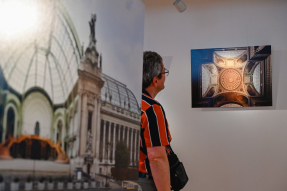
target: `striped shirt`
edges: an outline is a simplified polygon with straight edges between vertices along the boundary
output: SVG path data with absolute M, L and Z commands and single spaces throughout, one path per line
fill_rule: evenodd
M 141 109 L 141 123 L 140 146 L 139 168 L 139 172 L 144 173 L 151 174 L 149 162 L 147 155 L 147 147 L 165 146 L 167 155 L 171 154 L 173 152 L 170 146 L 170 143 L 172 139 L 169 130 L 164 110 L 160 103 L 155 100 L 151 97 L 147 91 L 143 90 L 142 96 Z

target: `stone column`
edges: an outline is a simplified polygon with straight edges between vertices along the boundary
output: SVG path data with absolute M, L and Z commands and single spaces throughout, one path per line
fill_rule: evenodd
M 73 134 L 74 132 L 76 139 L 74 142 L 73 147 L 73 156 L 79 155 L 79 142 L 78 140 L 80 139 L 81 121 L 81 107 L 82 103 L 81 94 L 82 93 L 78 92 L 79 100 L 78 98 L 77 105 L 77 110 L 75 118 L 77 118 L 78 119 L 76 124 L 75 125 Z M 56 139 L 55 140 L 56 128 L 56 122 L 53 126 L 54 129 L 52 131 L 54 135 L 53 136 L 54 141 L 53 139 L 54 143 Z M 56 120 L 56 117 L 55 119 L 53 114 L 53 116 L 54 120 L 52 121 Z
M 99 160 L 100 155 L 99 157 L 100 143 L 100 135 L 101 123 L 100 114 L 101 100 L 99 96 L 97 99 L 97 117 L 98 121 L 95 123 L 97 124 L 96 131 L 96 158 L 98 158 Z
M 98 115 L 97 110 L 98 104 L 97 97 L 94 101 L 94 105 L 92 118 L 91 131 L 93 140 L 92 143 L 92 150 L 93 156 L 97 156 L 99 155 L 96 155 L 97 149 L 96 147 L 97 143 L 97 123 L 99 119 L 98 120 Z
M 108 139 L 108 143 L 109 145 L 107 149 L 108 149 L 107 154 L 108 152 L 108 163 L 110 163 L 110 152 L 111 138 L 111 126 L 112 128 L 111 122 L 109 122 L 109 126 Z
M 113 139 L 113 151 L 112 162 L 114 165 L 115 161 L 115 155 L 116 141 L 116 124 L 114 124 L 114 127 L 113 136 L 114 134 Z
M 104 163 L 105 159 L 105 141 L 106 143 L 105 139 L 106 135 L 105 136 L 106 128 L 106 121 L 102 120 L 104 121 L 103 124 L 103 156 L 102 154 L 103 158 L 102 162 Z
M 64 151 L 64 145 L 65 143 L 64 138 L 66 135 L 66 131 L 65 133 L 66 127 L 65 129 L 66 125 L 66 122 L 64 117 L 63 121 L 63 125 L 61 129 L 62 133 L 61 131 L 61 139 L 62 145 L 61 146 Z M 86 150 L 86 146 L 85 144 L 85 148 Z
M 139 146 L 137 146 L 135 150 L 136 150 L 135 154 L 136 153 L 135 157 L 136 156 L 135 160 L 138 161 L 139 159 Z M 140 133 L 138 129 L 136 132 L 136 142 L 137 144 L 135 145 L 139 145 L 139 133 Z
M 137 143 L 140 143 L 138 142 L 138 138 L 136 132 L 136 131 L 135 129 L 133 133 L 134 135 L 134 146 L 135 144 L 134 150 L 134 154 L 133 152 L 134 156 L 134 163 L 138 162 L 136 161 L 137 159 L 136 158 L 137 152 L 137 148 L 141 146 Z
M 127 126 L 126 129 L 127 135 L 126 133 L 127 139 L 126 137 L 127 142 L 126 142 L 128 150 L 130 148 L 129 141 L 129 128 Z
M 122 133 L 123 131 L 122 137 L 123 142 L 125 138 L 125 126 L 122 126 Z
M 118 126 L 118 141 L 122 140 L 120 139 L 121 131 L 121 127 L 119 123 Z
M 81 118 L 80 135 L 80 155 L 82 155 L 82 157 L 85 153 L 86 144 L 87 130 L 87 122 L 88 116 L 87 99 L 87 93 L 83 93 L 82 95 L 82 99 L 81 112 L 82 113 Z
M 134 145 L 133 140 L 133 129 L 131 129 L 131 139 L 130 152 L 130 161 L 131 165 L 133 165 L 133 161 L 132 158 Z
M 122 137 L 121 133 L 122 129 L 122 127 L 119 123 L 119 141 L 121 141 Z

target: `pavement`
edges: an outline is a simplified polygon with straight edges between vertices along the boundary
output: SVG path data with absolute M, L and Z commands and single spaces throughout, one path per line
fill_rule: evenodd
M 80 191 L 78 190 L 85 191 L 128 191 L 126 189 L 121 187 L 121 181 L 116 182 L 112 181 L 110 182 L 109 183 L 109 187 L 102 187 L 105 185 L 101 184 L 97 184 L 96 187 L 98 188 L 94 188 L 84 189 L 83 187 L 80 189 L 76 189 L 74 183 L 74 189 L 69 189 L 69 191 Z M 2 189 L 0 189 L 0 191 L 10 191 L 10 183 L 7 183 L 6 181 L 4 190 Z M 19 189 L 19 191 L 24 191 L 24 182 L 20 182 Z M 33 187 L 34 187 L 32 191 L 38 191 L 36 183 L 35 182 Z M 56 184 L 55 183 L 53 191 L 58 191 Z M 64 184 L 64 191 L 68 190 L 66 184 Z M 127 189 L 129 190 L 134 191 L 138 190 L 136 189 Z M 45 191 L 47 190 L 47 185 L 44 187 L 46 188 Z M 100 183 L 99 181 L 98 183 Z

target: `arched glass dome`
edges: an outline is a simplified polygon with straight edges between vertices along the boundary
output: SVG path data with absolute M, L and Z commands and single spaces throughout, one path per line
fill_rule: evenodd
M 253 75 L 253 83 L 256 90 L 260 95 L 261 93 L 261 87 L 260 83 L 261 85 L 260 77 L 260 73 L 261 67 L 260 69 L 260 64 L 257 64 L 257 65 L 254 70 Z
M 244 50 L 231 50 L 227 51 L 215 51 L 215 53 L 222 57 L 227 58 L 232 58 L 237 57 L 241 55 L 246 51 Z
M 81 48 L 75 28 L 67 12 L 58 0 L 33 0 L 17 1 L 17 4 L 13 4 L 13 0 L 6 1 L 0 0 L 0 5 L 2 13 L 3 11 L 11 8 L 11 12 L 7 11 L 1 17 L 5 16 L 8 20 L 6 26 L 3 20 L 0 20 L 3 29 L 0 33 L 0 65 L 3 71 L 4 76 L 9 86 L 19 93 L 23 94 L 33 87 L 37 87 L 42 89 L 47 93 L 54 104 L 59 104 L 64 102 L 72 91 L 73 88 L 78 79 L 77 71 L 81 57 Z M 21 27 L 21 22 L 25 22 L 25 20 L 20 20 L 27 14 L 31 16 L 26 18 L 26 23 L 30 28 Z M 13 10 L 19 8 L 22 14 L 17 16 L 15 20 L 12 18 L 18 13 Z M 14 28 L 8 28 L 15 26 Z
M 126 86 L 126 85 L 104 74 L 103 74 L 102 78 L 104 82 L 104 85 L 101 91 L 101 97 L 102 101 L 104 101 L 116 106 L 130 111 L 138 114 L 140 110 L 140 109 L 135 96 L 134 95 Z

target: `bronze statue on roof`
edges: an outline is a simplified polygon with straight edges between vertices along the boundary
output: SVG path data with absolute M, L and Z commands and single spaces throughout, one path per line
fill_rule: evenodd
M 97 19 L 96 14 L 92 14 L 91 17 L 91 21 L 89 21 L 90 29 L 91 33 L 90 36 L 90 40 L 94 42 L 96 41 L 95 36 L 95 27 L 96 17 Z

